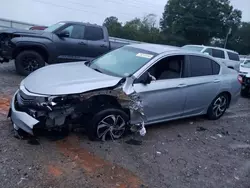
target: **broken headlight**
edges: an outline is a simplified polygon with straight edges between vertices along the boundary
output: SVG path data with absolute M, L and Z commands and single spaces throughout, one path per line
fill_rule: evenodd
M 50 103 L 54 102 L 52 103 L 60 103 L 66 100 L 66 97 L 64 96 L 52 96 L 48 98 L 48 102 Z
M 48 98 L 48 104 L 52 106 L 59 105 L 69 105 L 79 102 L 80 96 L 78 95 L 70 95 L 66 96 L 52 96 Z

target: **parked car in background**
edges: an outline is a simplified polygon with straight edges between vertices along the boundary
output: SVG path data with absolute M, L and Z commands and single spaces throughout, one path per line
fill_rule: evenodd
M 33 26 L 28 29 L 30 30 L 44 30 L 48 27 L 44 26 Z
M 196 45 L 186 45 L 181 48 L 183 48 L 189 50 L 198 51 L 212 56 L 222 63 L 223 63 L 229 68 L 234 69 L 238 71 L 239 70 L 240 58 L 238 53 L 234 51 L 227 49 L 215 47 L 210 46 Z
M 239 68 L 239 73 L 241 77 L 240 79 L 242 83 L 241 95 L 244 97 L 248 96 L 250 93 L 250 58 L 243 58 L 242 60 L 241 58 L 240 70 Z
M 13 28 L 0 31 L 0 62 L 8 62 L 14 58 L 17 72 L 22 75 L 27 75 L 37 69 L 45 66 L 45 63 L 50 64 L 75 61 L 91 60 L 114 49 L 115 49 L 130 43 L 123 42 L 125 41 L 120 42 L 116 40 L 110 40 L 106 26 L 100 26 L 93 24 L 77 22 L 60 22 L 47 28 L 43 31 L 27 30 L 13 29 Z
M 70 63 L 47 66 L 36 71 L 31 74 L 22 81 L 19 88 L 13 97 L 10 107 L 9 115 L 16 131 L 23 130 L 33 135 L 35 127 L 50 129 L 60 129 L 69 125 L 71 121 L 86 128 L 88 136 L 92 139 L 104 139 L 108 136 L 115 139 L 120 138 L 132 124 L 143 124 L 147 125 L 176 119 L 206 114 L 209 119 L 215 120 L 220 118 L 225 112 L 228 107 L 236 102 L 240 94 L 241 85 L 237 78 L 238 73 L 222 64 L 212 57 L 201 53 L 189 51 L 177 47 L 149 44 L 139 44 L 135 45 L 128 45 L 112 51 L 92 61 L 86 62 Z

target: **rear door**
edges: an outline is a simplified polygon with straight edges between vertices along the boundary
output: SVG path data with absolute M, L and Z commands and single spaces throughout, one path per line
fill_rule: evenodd
M 93 26 L 87 25 L 85 29 L 84 39 L 88 41 L 88 47 L 87 51 L 89 59 L 90 58 L 94 58 L 106 53 L 109 51 L 109 41 L 106 40 L 104 34 L 103 28 L 98 26 Z
M 188 64 L 189 74 L 187 79 L 186 77 L 186 83 L 188 83 L 185 93 L 186 93 L 186 100 L 183 117 L 184 116 L 197 115 L 201 114 L 205 112 L 212 101 L 217 95 L 219 91 L 220 87 L 220 82 L 221 82 L 219 73 L 220 71 L 220 65 L 214 61 L 209 58 L 198 56 L 192 55 L 187 56 L 188 60 Z
M 69 37 L 60 37 L 56 36 L 57 38 L 54 42 L 57 49 L 58 55 L 57 53 L 57 58 L 60 62 L 71 61 L 86 60 L 87 54 L 86 52 L 87 48 L 87 42 L 84 38 L 84 34 L 85 26 L 80 24 L 72 24 L 68 25 L 64 28 L 62 30 L 58 31 L 58 33 L 66 31 L 69 33 Z

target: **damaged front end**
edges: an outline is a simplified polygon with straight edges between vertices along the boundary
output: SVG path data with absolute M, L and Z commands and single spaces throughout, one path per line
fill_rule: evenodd
M 51 130 L 61 130 L 65 128 L 70 129 L 71 125 L 82 126 L 89 121 L 90 117 L 100 109 L 103 105 L 111 103 L 117 105 L 121 108 L 129 112 L 130 122 L 127 123 L 131 125 L 131 130 L 134 132 L 139 132 L 143 137 L 146 133 L 144 123 L 146 120 L 143 110 L 143 106 L 139 96 L 136 92 L 125 93 L 121 84 L 113 88 L 109 88 L 87 92 L 80 94 L 74 94 L 62 96 L 50 96 L 36 95 L 31 93 L 22 86 L 13 98 L 11 105 L 11 111 L 10 116 L 16 130 L 20 128 L 29 134 L 34 135 L 34 129 L 41 128 Z

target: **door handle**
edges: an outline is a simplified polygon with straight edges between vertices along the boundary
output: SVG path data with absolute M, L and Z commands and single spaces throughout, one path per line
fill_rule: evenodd
M 179 83 L 178 88 L 182 88 L 188 86 L 185 84 L 180 84 Z
M 80 42 L 77 44 L 82 45 L 88 45 L 84 42 Z
M 219 83 L 221 81 L 219 79 L 215 79 L 214 82 L 215 83 Z

